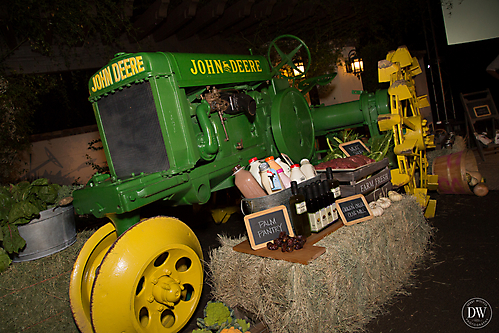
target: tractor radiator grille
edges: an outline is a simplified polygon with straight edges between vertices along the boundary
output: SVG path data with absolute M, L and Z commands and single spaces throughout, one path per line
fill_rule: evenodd
M 102 98 L 98 102 L 98 107 L 111 159 L 108 163 L 112 163 L 117 177 L 122 180 L 130 177 L 132 173 L 138 174 L 143 173 L 152 173 L 169 169 L 169 162 L 150 85 L 146 83 L 136 84 Z

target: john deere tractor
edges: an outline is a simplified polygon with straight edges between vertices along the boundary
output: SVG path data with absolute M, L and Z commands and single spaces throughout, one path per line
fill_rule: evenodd
M 203 283 L 202 249 L 196 236 L 188 226 L 175 217 L 159 216 L 141 220 L 140 209 L 158 200 L 167 205 L 206 204 L 213 192 L 235 186 L 231 170 L 237 164 L 245 165 L 253 157 L 263 158 L 270 155 L 286 154 L 294 161 L 316 158 L 316 138 L 329 132 L 353 127 L 368 126 L 372 136 L 379 135 L 378 116 L 383 116 L 386 129 L 401 122 L 407 126 L 405 116 L 393 114 L 394 103 L 386 90 L 373 93 L 362 93 L 358 101 L 330 106 L 310 106 L 304 95 L 313 85 L 329 83 L 335 74 L 305 80 L 298 89 L 290 85 L 289 78 L 280 75 L 283 65 L 299 71 L 298 77 L 303 77 L 310 64 L 310 53 L 304 42 L 295 36 L 285 35 L 270 42 L 269 50 L 278 54 L 278 62 L 273 67 L 267 57 L 251 55 L 189 54 L 160 52 L 150 53 L 118 54 L 89 80 L 90 97 L 109 168 L 109 174 L 95 174 L 82 189 L 74 192 L 74 206 L 78 214 L 93 214 L 96 218 L 108 217 L 111 221 L 94 233 L 81 250 L 71 275 L 70 298 L 75 321 L 82 332 L 178 332 L 193 314 L 200 299 Z M 304 71 L 294 63 L 298 52 L 306 65 Z M 282 42 L 295 45 L 290 52 L 282 52 Z

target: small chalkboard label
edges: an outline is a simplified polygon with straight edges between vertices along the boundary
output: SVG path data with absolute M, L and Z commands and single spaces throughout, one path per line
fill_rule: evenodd
M 344 224 L 347 225 L 351 225 L 371 219 L 372 219 L 372 213 L 368 204 L 365 198 L 362 194 L 359 194 L 336 200 L 337 207 L 339 207 L 338 211 Z
M 488 105 L 483 105 L 481 106 L 472 107 L 474 112 L 476 117 L 482 117 L 491 115 L 491 112 Z
M 339 145 L 340 150 L 342 150 L 347 156 L 348 157 L 355 155 L 361 155 L 366 152 L 370 152 L 369 150 L 360 139 L 351 141 L 340 144 Z
M 280 232 L 284 232 L 290 236 L 294 236 L 293 230 L 291 224 L 286 206 L 282 205 L 265 210 L 244 216 L 245 223 L 251 248 L 257 250 L 266 247 L 267 242 L 269 242 L 279 237 Z

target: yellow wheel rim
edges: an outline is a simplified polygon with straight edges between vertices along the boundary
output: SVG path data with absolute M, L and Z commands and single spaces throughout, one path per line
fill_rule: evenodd
M 91 324 L 90 313 L 90 307 L 91 291 L 95 277 L 96 271 L 101 263 L 104 256 L 117 238 L 115 229 L 112 223 L 108 223 L 96 231 L 87 241 L 81 249 L 73 268 L 70 280 L 70 288 L 69 292 L 71 307 L 75 321 L 82 333 L 89 333 L 93 332 Z
M 178 219 L 167 217 L 156 217 L 143 220 L 129 229 L 116 240 L 103 259 L 95 278 L 91 296 L 91 322 L 95 332 L 178 332 L 188 321 L 194 312 L 201 296 L 203 281 L 202 250 L 198 240 L 190 228 Z

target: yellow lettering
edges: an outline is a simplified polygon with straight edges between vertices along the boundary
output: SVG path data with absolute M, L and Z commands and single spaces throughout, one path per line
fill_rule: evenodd
M 242 61 L 244 66 L 245 72 L 250 72 L 248 65 L 248 60 L 244 60 Z
M 214 74 L 214 67 L 212 61 L 213 60 L 205 60 L 206 66 L 208 70 L 208 74 Z
M 120 78 L 118 65 L 115 63 L 112 64 L 113 75 L 115 80 L 114 80 L 116 83 L 120 81 L 121 78 Z
M 190 70 L 193 75 L 197 75 L 198 71 L 196 65 L 195 60 L 191 60 L 191 61 L 193 65 L 193 66 Z
M 248 60 L 251 70 L 251 72 L 256 72 L 255 65 L 253 60 Z
M 103 70 L 106 78 L 107 84 L 108 86 L 113 84 L 113 82 L 111 72 L 109 66 L 107 67 Z
M 242 62 L 241 60 L 236 60 L 236 62 L 238 66 L 239 72 L 244 72 Z
M 126 73 L 124 73 L 124 60 L 121 60 L 117 62 L 118 65 L 120 78 L 121 80 L 126 78 Z
M 95 81 L 97 89 L 98 90 L 102 89 L 102 84 L 100 79 L 100 75 L 98 74 L 97 74 L 93 77 L 97 80 Z
M 137 66 L 138 70 L 139 73 L 145 70 L 144 66 L 143 65 L 142 56 L 137 56 L 139 57 L 136 57 L 137 62 Z
M 108 83 L 107 82 L 104 74 L 102 70 L 98 75 L 99 76 L 102 88 L 104 88 L 108 86 Z
M 217 74 L 223 73 L 223 68 L 221 62 L 221 60 L 214 60 L 215 65 L 217 72 Z
M 238 71 L 238 69 L 235 61 L 233 60 L 229 60 L 231 67 L 233 73 L 237 73 Z
M 96 85 L 97 87 L 96 81 L 96 77 L 95 75 L 92 79 L 93 83 L 92 89 L 91 87 L 92 92 L 96 92 L 97 90 Z
M 137 67 L 136 65 L 137 63 L 135 58 L 133 57 L 129 59 L 130 61 L 130 67 L 132 75 L 134 75 L 138 73 Z
M 126 59 L 124 59 L 124 70 L 126 77 L 128 77 L 132 76 L 131 72 L 129 71 L 130 69 L 130 63 L 129 65 L 130 58 Z
M 202 60 L 198 60 L 197 65 L 199 69 L 199 72 L 202 74 L 206 74 L 206 68 L 204 62 Z
M 259 60 L 255 60 L 256 68 L 258 72 L 261 72 L 262 70 L 260 67 L 260 62 Z

